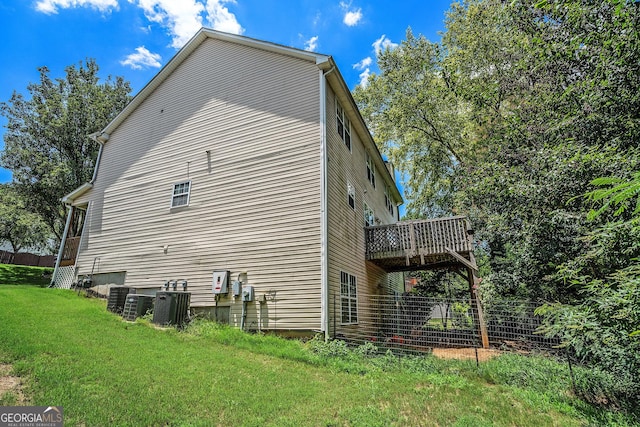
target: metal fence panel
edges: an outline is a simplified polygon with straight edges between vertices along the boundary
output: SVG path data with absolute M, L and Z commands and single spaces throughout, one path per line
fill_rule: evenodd
M 429 352 L 436 348 L 461 349 L 482 347 L 477 324 L 477 313 L 469 299 L 438 299 L 407 294 L 392 296 L 369 295 L 359 297 L 358 321 L 356 325 L 336 325 L 333 337 L 357 344 L 370 342 L 382 349 L 390 349 L 405 352 Z M 534 314 L 534 310 L 540 304 L 520 301 L 495 301 L 483 306 L 485 320 L 489 336 L 489 342 L 492 349 L 523 352 L 542 351 L 554 351 L 559 341 L 546 338 L 538 332 L 542 319 Z

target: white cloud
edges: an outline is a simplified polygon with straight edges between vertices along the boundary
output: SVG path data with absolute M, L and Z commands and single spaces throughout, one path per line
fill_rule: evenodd
M 225 4 L 228 3 L 235 3 L 235 0 L 207 0 L 206 9 L 208 14 L 207 18 L 210 25 L 216 30 L 236 34 L 240 34 L 244 33 L 244 29 L 238 22 L 235 15 L 229 11 Z
M 370 69 L 367 67 L 363 72 L 359 74 L 359 85 L 365 88 L 368 86 L 368 80 L 371 73 Z
M 366 57 L 359 62 L 353 65 L 353 68 L 359 70 L 364 70 L 368 68 L 372 63 L 372 58 L 370 57 Z
M 238 22 L 234 14 L 229 11 L 225 4 L 235 3 L 235 0 L 127 0 L 132 4 L 141 8 L 149 21 L 160 25 L 167 30 L 172 39 L 171 46 L 175 48 L 181 48 L 203 25 L 203 16 L 206 21 L 206 25 L 210 26 L 217 30 L 241 35 L 245 31 Z M 35 6 L 38 11 L 49 14 L 57 13 L 60 8 L 66 8 L 88 6 L 95 8 L 103 12 L 118 8 L 118 0 L 38 0 Z M 150 27 L 144 31 L 149 33 Z
M 232 0 L 179 0 L 128 0 L 142 8 L 148 20 L 157 23 L 168 29 L 169 33 L 172 37 L 172 47 L 181 48 L 203 25 L 203 14 L 205 14 L 206 24 L 217 30 L 241 35 L 245 31 L 238 22 L 234 14 L 229 11 L 225 4 L 236 2 Z
M 203 4 L 195 0 L 129 0 L 130 2 L 135 3 L 144 11 L 145 15 L 150 21 L 158 23 L 167 28 L 172 38 L 172 47 L 179 48 L 183 46 L 202 26 L 202 18 L 200 15 L 204 10 Z
M 84 7 L 86 6 L 95 8 L 102 12 L 105 12 L 112 8 L 114 9 L 118 9 L 118 0 L 40 0 L 36 2 L 35 7 L 37 11 L 49 14 L 53 14 L 58 13 L 58 8 L 67 9 L 67 8 Z
M 348 26 L 354 26 L 358 24 L 362 17 L 362 13 L 360 8 L 357 9 L 353 11 L 349 11 L 344 15 L 343 22 Z
M 344 24 L 351 27 L 357 25 L 362 18 L 362 13 L 361 8 L 351 10 L 351 2 L 348 3 L 344 2 L 340 2 L 340 6 L 345 12 L 343 19 Z
M 158 54 L 152 53 L 143 46 L 139 46 L 141 47 L 136 48 L 136 53 L 133 53 L 127 56 L 124 60 L 120 61 L 121 65 L 125 66 L 129 66 L 133 69 L 142 69 L 147 67 L 151 67 L 160 68 L 161 66 L 160 59 L 161 61 L 161 56 Z
M 383 34 L 380 38 L 375 41 L 372 45 L 374 48 L 377 57 L 382 51 L 389 49 L 391 50 L 397 47 L 399 45 L 396 43 L 394 43 Z
M 359 85 L 363 87 L 366 87 L 368 83 L 368 79 L 371 74 L 370 67 L 372 63 L 372 57 L 367 57 L 352 66 L 354 69 L 362 71 L 359 75 L 360 80 Z
M 318 41 L 319 36 L 313 36 L 308 40 L 304 42 L 304 48 L 306 51 L 310 51 L 312 52 L 316 50 L 317 49 Z

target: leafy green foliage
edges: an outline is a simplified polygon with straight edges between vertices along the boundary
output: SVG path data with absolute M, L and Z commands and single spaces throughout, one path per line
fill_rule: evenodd
M 638 193 L 631 180 L 640 167 L 637 143 L 640 138 L 640 39 L 638 31 L 640 8 L 633 2 L 618 0 L 591 3 L 562 0 L 531 2 L 488 0 L 469 0 L 451 5 L 441 43 L 433 43 L 408 31 L 406 40 L 396 49 L 382 53 L 379 58 L 380 74 L 371 76 L 366 87 L 358 87 L 353 93 L 383 150 L 407 175 L 408 217 L 463 213 L 470 214 L 486 267 L 483 284 L 492 286 L 492 294 L 516 298 L 569 301 L 580 298 L 576 284 L 566 282 L 556 271 L 591 249 L 589 235 L 608 221 L 611 215 L 599 215 L 594 222 L 587 219 L 594 202 L 581 196 L 594 190 L 592 184 L 617 184 L 615 188 L 599 188 L 594 195 L 616 205 L 622 221 L 638 206 L 625 197 Z M 614 175 L 613 181 L 599 178 Z
M 460 107 L 456 97 L 446 90 L 446 84 L 438 67 L 443 55 L 439 45 L 430 42 L 423 37 L 416 37 L 408 29 L 407 38 L 397 49 L 382 51 L 377 62 L 383 74 L 371 76 L 366 87 L 358 86 L 353 94 L 363 114 L 368 121 L 377 140 L 381 142 L 390 158 L 403 170 L 411 172 L 404 186 L 413 211 L 438 214 L 448 202 L 440 199 L 449 195 L 452 190 L 451 176 L 456 164 L 465 161 L 462 143 L 464 139 L 464 123 L 456 112 Z M 428 187 L 424 187 L 425 182 L 431 183 Z
M 353 92 L 383 149 L 408 176 L 408 216 L 465 212 L 471 216 L 478 240 L 483 272 L 481 291 L 484 298 L 510 298 L 554 301 L 538 311 L 546 316 L 546 333 L 561 337 L 567 350 L 592 369 L 576 375 L 577 391 L 593 402 L 628 408 L 639 407 L 637 380 L 640 335 L 638 285 L 640 250 L 640 78 L 640 3 L 626 0 L 583 2 L 568 0 L 544 0 L 533 4 L 521 1 L 469 0 L 451 5 L 441 43 L 436 44 L 407 32 L 407 39 L 398 48 L 379 56 L 380 74 L 371 77 L 368 85 Z M 411 133 L 413 128 L 427 128 L 432 132 Z
M 600 188 L 587 193 L 587 197 L 592 200 L 597 202 L 601 201 L 603 202 L 599 209 L 590 211 L 587 219 L 593 220 L 608 210 L 615 208 L 614 215 L 619 216 L 633 208 L 631 214 L 637 218 L 640 217 L 640 171 L 633 173 L 632 179 L 628 181 L 615 177 L 603 177 L 594 179 L 591 184 Z M 634 207 L 633 199 L 635 199 L 635 209 Z
M 618 271 L 605 280 L 593 279 L 581 288 L 582 302 L 573 305 L 551 304 L 541 307 L 538 312 L 546 317 L 544 332 L 548 335 L 559 336 L 564 344 L 583 362 L 592 366 L 593 376 L 582 376 L 578 384 L 578 392 L 594 403 L 602 403 L 633 410 L 640 408 L 640 386 L 637 381 L 637 374 L 640 370 L 640 341 L 636 331 L 640 330 L 640 265 L 634 265 Z
M 39 68 L 40 82 L 28 84 L 29 99 L 15 91 L 8 102 L 0 103 L 0 111 L 8 120 L 4 137 L 5 148 L 0 155 L 0 165 L 12 171 L 14 187 L 29 201 L 29 209 L 40 216 L 57 239 L 62 236 L 65 212 L 59 199 L 91 179 L 99 145 L 90 139 L 89 135 L 102 129 L 129 101 L 130 85 L 120 77 L 100 82 L 97 63 L 89 58 L 84 65 L 70 66 L 65 69 L 66 77 L 52 80 L 46 67 Z
M 640 210 L 636 209 L 629 213 L 627 209 L 638 196 L 638 181 L 640 176 L 636 173 L 629 182 L 616 178 L 604 178 L 593 180 L 593 184 L 602 187 L 586 194 L 586 198 L 600 207 L 589 212 L 589 217 L 593 220 L 603 217 L 615 219 L 588 234 L 590 250 L 561 267 L 560 273 L 565 279 L 580 285 L 581 301 L 573 305 L 551 304 L 540 307 L 539 312 L 546 316 L 544 332 L 561 338 L 564 345 L 591 368 L 589 373 L 577 376 L 577 391 L 590 402 L 609 405 L 637 412 L 640 407 L 640 387 L 637 381 L 637 374 L 640 370 Z M 629 220 L 621 220 L 625 215 Z
M 42 220 L 40 216 L 31 212 L 28 208 L 29 203 L 18 193 L 12 185 L 8 184 L 0 184 L 0 243 L 7 242 L 11 245 L 13 253 L 19 253 L 23 248 L 35 250 L 47 248 L 51 234 L 47 226 Z

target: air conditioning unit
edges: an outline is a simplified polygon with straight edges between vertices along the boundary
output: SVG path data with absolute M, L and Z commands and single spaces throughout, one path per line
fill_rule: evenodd
M 184 292 L 174 292 L 162 291 L 156 293 L 154 308 L 153 323 L 165 326 L 171 326 L 182 327 L 188 319 L 189 308 L 190 304 L 190 293 Z
M 144 316 L 149 311 L 153 311 L 153 301 L 154 297 L 150 295 L 132 294 L 127 295 L 122 315 L 124 319 L 130 321 L 135 321 L 136 317 Z
M 110 288 L 109 293 L 107 304 L 107 310 L 120 315 L 123 311 L 126 300 L 127 295 L 136 293 L 136 290 L 134 288 L 122 286 L 114 286 Z

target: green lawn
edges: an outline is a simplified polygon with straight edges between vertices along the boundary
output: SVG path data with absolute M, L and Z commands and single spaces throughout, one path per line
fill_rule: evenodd
M 13 364 L 13 375 L 21 376 L 26 383 L 24 391 L 33 405 L 63 405 L 66 425 L 107 426 L 195 426 L 204 425 L 290 426 L 397 425 L 418 426 L 537 426 L 632 425 L 624 416 L 595 409 L 570 396 L 565 367 L 548 360 L 509 356 L 481 364 L 480 370 L 473 363 L 438 360 L 430 356 L 417 358 L 397 358 L 391 355 L 372 357 L 349 352 L 339 345 L 319 346 L 325 354 L 311 351 L 307 345 L 270 336 L 252 335 L 206 322 L 197 322 L 185 332 L 155 328 L 147 322 L 128 323 L 106 311 L 104 301 L 79 296 L 74 292 L 28 286 L 4 286 L 0 285 L 0 362 Z M 0 405 L 11 404 L 10 397 L 0 397 Z M 343 354 L 337 358 L 326 354 Z M 527 366 L 532 372 L 522 373 Z
M 50 275 L 53 270 L 52 268 L 36 267 L 1 264 L 0 265 L 0 285 L 31 285 L 45 287 L 49 285 L 50 281 Z

